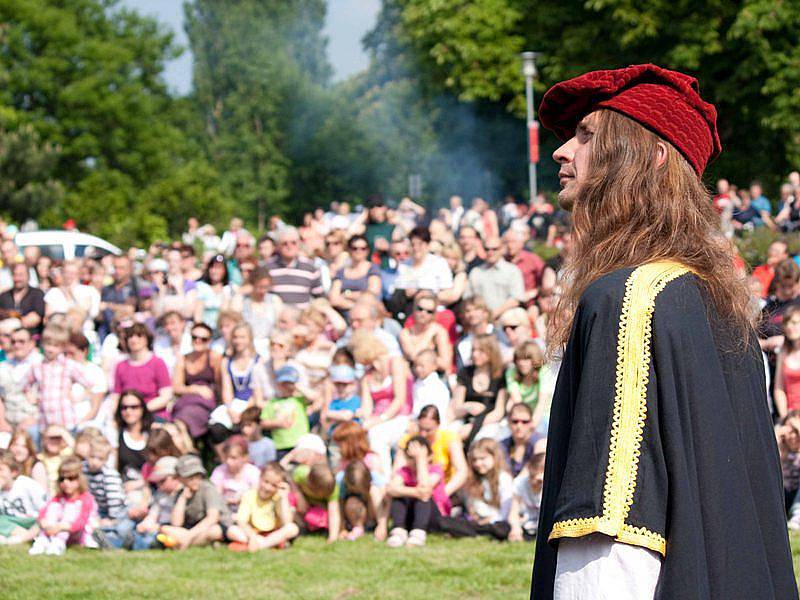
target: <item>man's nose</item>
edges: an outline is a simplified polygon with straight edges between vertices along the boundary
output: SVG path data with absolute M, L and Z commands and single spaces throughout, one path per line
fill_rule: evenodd
M 552 156 L 554 161 L 560 164 L 569 163 L 574 159 L 575 148 L 577 144 L 577 137 L 572 137 L 558 148 L 554 152 Z

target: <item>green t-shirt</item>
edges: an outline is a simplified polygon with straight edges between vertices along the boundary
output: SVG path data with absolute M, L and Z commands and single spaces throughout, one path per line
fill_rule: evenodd
M 302 396 L 292 396 L 285 398 L 274 398 L 268 401 L 261 414 L 261 420 L 274 420 L 282 414 L 295 416 L 293 425 L 289 429 L 277 428 L 271 430 L 271 437 L 277 450 L 284 450 L 293 448 L 302 435 L 309 433 L 309 424 L 305 409 L 305 402 Z
M 523 403 L 529 406 L 533 412 L 538 402 L 539 387 L 538 380 L 534 383 L 530 385 L 517 381 L 517 371 L 515 365 L 510 365 L 505 372 L 506 389 L 510 394 L 514 389 L 518 392 Z
M 387 242 L 391 243 L 392 239 L 392 235 L 395 225 L 386 222 L 381 223 L 370 223 L 366 225 L 364 236 L 367 240 L 370 247 L 371 251 L 375 252 L 375 241 L 379 238 L 384 238 Z M 381 256 L 381 268 L 388 268 L 388 254 L 382 251 Z
M 293 481 L 296 483 L 310 504 L 317 505 L 323 505 L 333 501 L 338 501 L 340 496 L 340 486 L 338 480 L 335 485 L 334 489 L 329 498 L 318 498 L 310 494 L 307 487 L 307 483 L 311 468 L 309 465 L 298 465 L 294 470 L 292 474 Z

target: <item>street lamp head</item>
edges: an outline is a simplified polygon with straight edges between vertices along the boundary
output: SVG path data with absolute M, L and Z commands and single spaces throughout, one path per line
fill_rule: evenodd
M 521 53 L 522 65 L 522 71 L 523 75 L 527 78 L 532 78 L 536 76 L 537 72 L 536 68 L 535 61 L 539 53 L 529 51 Z

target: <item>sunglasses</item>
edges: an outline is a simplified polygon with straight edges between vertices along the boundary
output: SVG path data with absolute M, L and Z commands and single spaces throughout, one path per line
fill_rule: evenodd
M 206 336 L 192 335 L 191 337 L 193 341 L 209 342 L 211 338 Z
M 134 410 L 138 410 L 142 409 L 142 405 L 141 404 L 131 405 L 126 405 L 125 404 L 121 405 L 121 411 Z
M 418 312 L 426 313 L 429 314 L 433 314 L 435 313 L 435 309 L 431 309 L 423 308 L 418 306 L 414 309 Z
M 351 245 L 350 250 L 355 251 L 366 251 L 368 250 L 368 246 L 364 245 L 360 245 L 358 246 L 352 246 Z
M 514 419 L 510 420 L 510 423 L 515 425 L 518 424 L 527 424 L 531 423 L 531 419 Z
M 78 475 L 66 475 L 62 476 L 59 476 L 58 479 L 59 482 L 70 481 L 75 481 L 79 479 Z
M 514 325 L 508 324 L 510 325 L 503 325 L 503 329 L 506 330 L 515 330 L 522 326 L 523 325 L 518 324 Z

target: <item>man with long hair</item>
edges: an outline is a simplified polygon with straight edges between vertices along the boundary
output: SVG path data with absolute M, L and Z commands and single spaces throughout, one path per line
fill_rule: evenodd
M 797 598 L 785 519 L 779 461 L 766 396 L 764 373 L 746 286 L 734 268 L 734 249 L 719 233 L 719 218 L 700 179 L 706 165 L 721 152 L 714 107 L 701 99 L 696 79 L 649 64 L 592 73 L 555 85 L 544 97 L 539 112 L 541 122 L 566 142 L 552 155 L 560 165 L 560 205 L 573 213 L 572 249 L 564 272 L 565 292 L 559 307 L 564 318 L 552 319 L 551 346 L 563 350 L 563 362 L 552 405 L 543 496 L 532 585 L 532 598 L 701 599 Z

